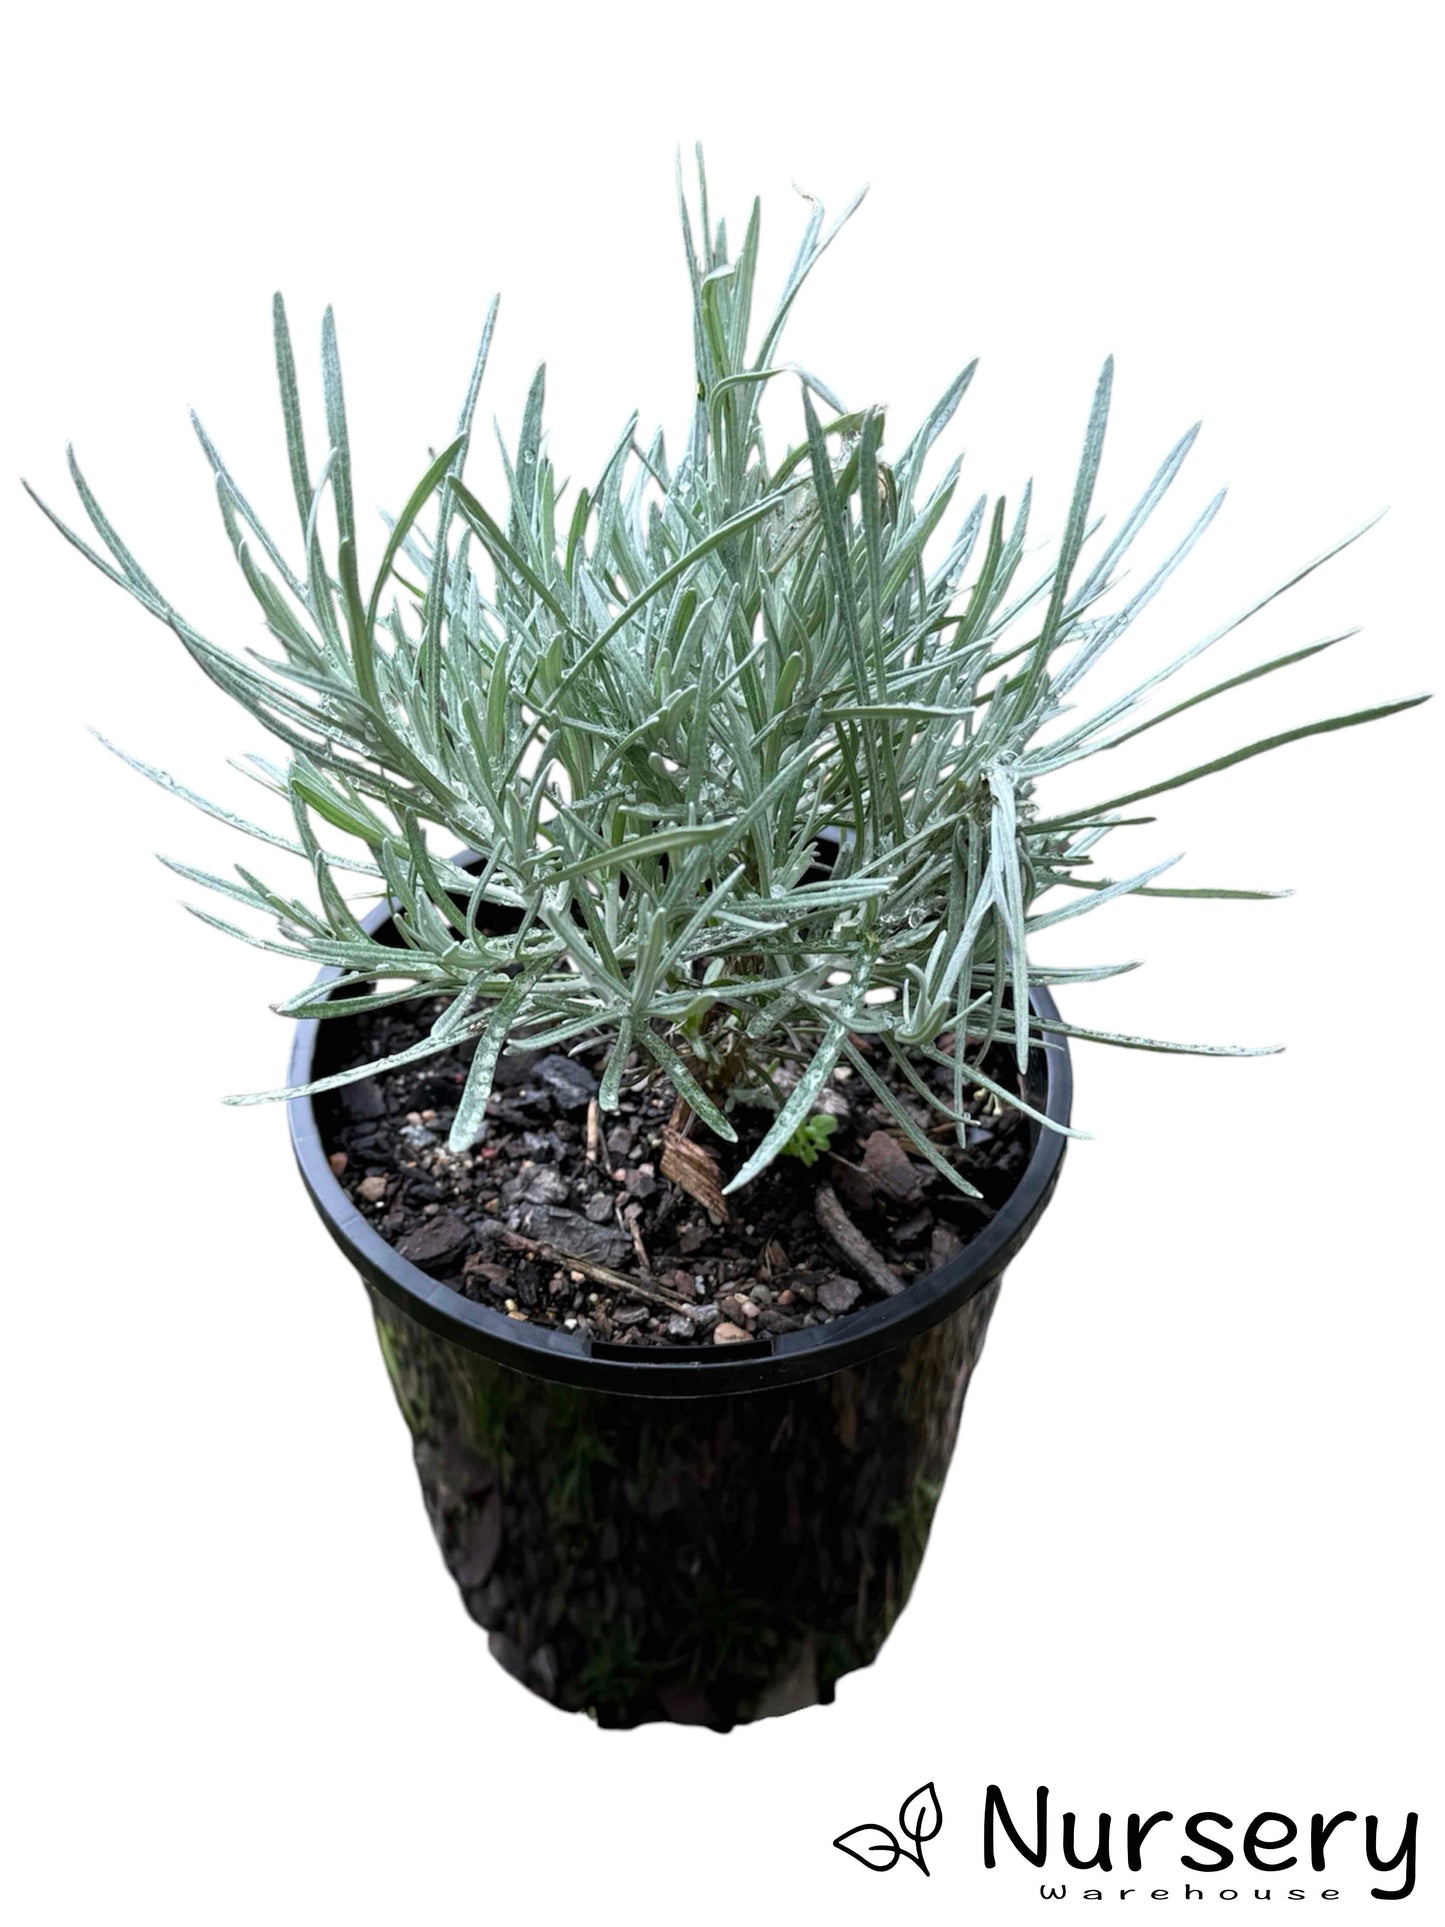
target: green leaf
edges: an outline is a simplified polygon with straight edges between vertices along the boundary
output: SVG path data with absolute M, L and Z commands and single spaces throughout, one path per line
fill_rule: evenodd
M 1276 734 L 1192 769 L 1179 776 L 1147 786 L 1064 816 L 1039 820 L 1030 825 L 1033 834 L 1062 827 L 1183 786 L 1294 741 L 1355 726 L 1408 710 L 1428 700 L 1428 696 L 1422 694 L 1371 708 L 1333 717 Z
M 519 976 L 493 1009 L 479 1038 L 449 1136 L 448 1149 L 454 1155 L 469 1149 L 481 1134 L 485 1121 L 486 1104 L 490 1095 L 497 1061 L 535 979 L 535 974 Z
M 838 1013 L 831 1021 L 815 1054 L 777 1114 L 772 1125 L 755 1151 L 723 1189 L 723 1194 L 728 1195 L 743 1187 L 764 1170 L 781 1151 L 808 1113 L 827 1079 L 835 1067 L 847 1041 L 848 1031 L 866 986 L 866 979 L 860 978 L 854 983 Z
M 451 1047 L 453 1039 L 428 1036 L 408 1048 L 380 1059 L 320 1078 L 300 1086 L 279 1088 L 261 1092 L 228 1096 L 222 1100 L 229 1105 L 244 1106 L 315 1096 L 423 1059 Z
M 844 1048 L 849 1064 L 858 1072 L 907 1137 L 912 1148 L 957 1190 L 964 1195 L 977 1198 L 982 1194 L 931 1143 L 883 1080 L 879 1077 L 862 1052 L 850 1043 Z
M 661 1036 L 644 1024 L 636 1032 L 636 1038 L 654 1058 L 679 1093 L 698 1116 L 720 1137 L 728 1142 L 736 1141 L 736 1131 L 679 1056 Z
M 1102 454 L 1113 380 L 1113 356 L 1107 358 L 1098 379 L 1058 563 L 1055 568 L 1049 604 L 1037 644 L 1031 654 L 1015 704 L 1015 714 L 1026 715 L 1057 637 L 1072 573 L 1084 540 L 1092 496 Z
M 631 1050 L 632 1028 L 630 1019 L 623 1017 L 619 1023 L 616 1037 L 606 1063 L 600 1085 L 598 1097 L 599 1109 L 604 1112 L 615 1112 L 618 1108 L 621 1079 Z
M 300 843 L 270 830 L 202 797 L 181 784 L 167 773 L 131 756 L 93 729 L 89 732 L 113 755 L 153 783 L 214 819 L 272 846 L 297 855 L 305 855 Z M 333 867 L 348 869 L 371 876 L 378 874 L 373 864 L 328 853 L 327 860 Z
M 348 430 L 334 316 L 329 306 L 322 317 L 322 367 L 325 408 L 331 447 L 331 485 L 341 545 L 349 544 L 355 552 L 356 528 Z
M 379 602 L 396 557 L 422 508 L 435 492 L 444 475 L 453 467 L 454 459 L 466 446 L 465 436 L 458 435 L 431 463 L 414 489 L 401 515 L 393 525 L 367 608 L 365 619 L 368 630 L 374 629 Z
M 1278 1054 L 1283 1050 L 1283 1045 L 1251 1046 L 1206 1044 L 1173 1042 L 1068 1024 L 1058 1020 L 1037 1017 L 1034 1021 L 1037 1027 L 1045 1032 L 1085 1040 L 1102 1042 L 1124 1048 L 1158 1052 L 1223 1057 L 1255 1057 Z
M 312 491 L 294 357 L 283 297 L 278 291 L 273 298 L 273 333 L 278 382 L 280 390 L 287 449 L 295 499 L 303 535 L 308 528 Z

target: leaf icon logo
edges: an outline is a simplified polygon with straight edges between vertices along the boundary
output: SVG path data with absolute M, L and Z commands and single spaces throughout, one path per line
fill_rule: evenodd
M 872 1870 L 881 1871 L 891 1870 L 901 1856 L 902 1850 L 894 1834 L 887 1828 L 875 1823 L 863 1823 L 849 1830 L 835 1839 L 833 1844 Z
M 923 1852 L 923 1843 L 934 1839 L 942 1828 L 942 1813 L 934 1783 L 930 1781 L 907 1796 L 900 1807 L 898 1821 L 903 1841 L 889 1828 L 878 1823 L 862 1823 L 846 1831 L 834 1840 L 834 1845 L 872 1871 L 891 1871 L 902 1858 L 912 1861 L 927 1876 L 929 1872 Z
M 936 1837 L 942 1826 L 942 1814 L 934 1783 L 930 1781 L 907 1797 L 900 1809 L 899 1822 L 902 1830 L 917 1846 Z

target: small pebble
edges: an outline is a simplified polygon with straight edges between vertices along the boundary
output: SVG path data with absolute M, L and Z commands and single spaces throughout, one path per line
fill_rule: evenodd
M 329 1155 L 328 1161 L 331 1171 L 338 1177 L 342 1176 L 348 1166 L 348 1157 L 344 1151 L 337 1151 Z
M 861 1295 L 860 1288 L 854 1280 L 839 1275 L 828 1280 L 818 1288 L 817 1300 L 825 1309 L 836 1314 L 845 1313 L 855 1305 Z
M 564 1111 L 584 1110 L 599 1089 L 598 1080 L 585 1066 L 566 1056 L 556 1055 L 543 1058 L 533 1066 L 533 1076 L 551 1095 L 558 1108 Z
M 718 1344 L 734 1343 L 747 1340 L 748 1333 L 733 1323 L 725 1321 L 718 1324 L 713 1334 L 713 1343 Z
M 759 1313 L 758 1324 L 762 1331 L 776 1335 L 782 1335 L 800 1329 L 802 1322 L 800 1318 L 765 1306 Z
M 355 1122 L 371 1122 L 385 1117 L 387 1106 L 374 1079 L 368 1078 L 345 1088 L 341 1098 L 342 1105 L 349 1117 Z

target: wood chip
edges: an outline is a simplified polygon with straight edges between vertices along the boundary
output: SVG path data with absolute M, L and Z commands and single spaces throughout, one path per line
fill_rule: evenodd
M 485 1259 L 474 1254 L 468 1257 L 464 1265 L 464 1275 L 469 1279 L 478 1276 L 485 1278 L 489 1283 L 499 1288 L 505 1288 L 512 1283 L 512 1271 L 507 1267 Z
M 397 1248 L 402 1257 L 423 1268 L 449 1263 L 463 1253 L 471 1240 L 471 1228 L 458 1214 L 448 1213 L 426 1221 L 413 1231 Z
M 955 1229 L 947 1223 L 939 1222 L 934 1226 L 930 1241 L 929 1256 L 930 1268 L 937 1269 L 946 1264 L 962 1247 L 963 1242 Z
M 904 1289 L 903 1282 L 848 1216 L 831 1186 L 825 1183 L 818 1187 L 815 1200 L 815 1216 L 825 1235 L 854 1273 L 862 1278 L 878 1292 L 886 1296 L 896 1295 Z
M 589 1100 L 586 1122 L 586 1159 L 594 1165 L 600 1163 L 601 1151 L 600 1111 L 597 1098 Z
M 695 1143 L 669 1124 L 663 1130 L 662 1175 L 676 1184 L 701 1204 L 714 1225 L 728 1222 L 729 1212 L 720 1187 L 720 1170 L 716 1157 L 705 1146 Z
M 835 1187 L 854 1208 L 867 1211 L 876 1207 L 878 1186 L 875 1177 L 861 1166 L 834 1155 L 829 1158 L 828 1169 Z
M 862 1146 L 862 1164 L 881 1189 L 897 1201 L 906 1202 L 918 1197 L 920 1187 L 919 1175 L 909 1158 L 894 1138 L 886 1131 L 874 1130 Z

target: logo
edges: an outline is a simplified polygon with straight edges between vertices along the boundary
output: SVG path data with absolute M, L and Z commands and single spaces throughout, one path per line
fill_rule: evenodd
M 906 1797 L 899 1810 L 898 1823 L 901 1834 L 912 1845 L 907 1847 L 891 1829 L 878 1823 L 866 1822 L 849 1829 L 834 1840 L 834 1845 L 871 1870 L 891 1871 L 902 1858 L 911 1861 L 927 1876 L 929 1872 L 923 1853 L 923 1843 L 934 1839 L 941 1829 L 942 1815 L 934 1785 L 931 1781 Z
M 1037 1891 L 1044 1900 L 1110 1899 L 1107 1876 L 1134 1875 L 1138 1883 L 1117 1888 L 1121 1901 L 1147 1891 L 1154 1901 L 1205 1899 L 1208 1891 L 1222 1900 L 1238 1899 L 1246 1882 L 1256 1900 L 1339 1900 L 1340 1886 L 1315 1887 L 1309 1876 L 1328 1876 L 1332 1863 L 1349 1856 L 1351 1841 L 1375 1876 L 1396 1874 L 1396 1884 L 1370 1884 L 1369 1897 L 1381 1901 L 1406 1899 L 1415 1890 L 1418 1814 L 1410 1810 L 1398 1831 L 1387 1834 L 1377 1814 L 1321 1809 L 1300 1820 L 1281 1810 L 1260 1810 L 1239 1827 L 1226 1812 L 1201 1809 L 1177 1820 L 1172 1809 L 1132 1810 L 1121 1827 L 1109 1812 L 1099 1812 L 1096 1823 L 1072 1810 L 1063 1812 L 1058 1842 L 1066 1868 L 1100 1883 L 1082 1887 L 1068 1885 L 1069 1873 L 1048 1866 L 1055 1841 L 1050 1823 L 1048 1786 L 1036 1787 L 1032 1832 L 1018 1807 L 1011 1814 L 999 1785 L 989 1784 L 983 1798 L 982 1857 L 985 1870 L 998 1868 L 1004 1840 L 1023 1861 L 1047 1876 Z M 929 1876 L 923 1848 L 940 1834 L 943 1812 L 932 1780 L 904 1798 L 896 1828 L 864 1821 L 837 1836 L 832 1844 L 871 1871 L 889 1872 L 905 1859 Z M 1207 1888 L 1191 1884 L 1190 1875 L 1224 1876 L 1241 1884 Z M 1170 1855 L 1176 1855 L 1184 1884 L 1167 1872 Z M 1183 1842 L 1169 1838 L 1174 1825 L 1182 1826 Z

